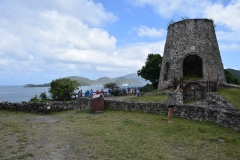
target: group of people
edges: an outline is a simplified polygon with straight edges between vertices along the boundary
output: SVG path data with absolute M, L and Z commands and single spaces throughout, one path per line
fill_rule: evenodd
M 94 94 L 93 90 L 91 88 L 90 92 L 88 89 L 85 93 L 85 97 L 87 97 L 92 98 Z M 95 93 L 98 94 L 103 94 L 104 96 L 104 91 L 102 88 L 100 91 L 98 90 L 97 89 Z M 83 93 L 82 90 L 83 89 L 79 90 L 78 95 L 78 97 L 83 97 Z
M 123 95 L 132 94 L 136 94 L 136 96 L 141 96 L 140 87 L 130 88 L 128 86 L 127 90 L 126 88 L 123 88 L 122 91 Z M 82 90 L 83 89 L 79 90 L 78 95 L 78 97 L 88 97 L 92 98 L 94 94 L 93 90 L 91 89 L 92 90 L 87 90 L 85 93 L 85 95 Z M 103 94 L 104 96 L 104 92 L 105 93 L 103 89 L 99 90 L 95 90 L 97 91 L 94 93 L 99 94 Z M 113 96 L 113 91 L 110 89 L 109 88 L 107 92 L 109 96 Z

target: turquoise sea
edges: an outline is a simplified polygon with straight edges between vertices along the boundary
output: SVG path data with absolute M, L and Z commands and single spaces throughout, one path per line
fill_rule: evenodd
M 36 95 L 39 96 L 42 92 L 46 92 L 47 96 L 51 96 L 48 91 L 49 89 L 49 87 L 33 87 L 15 86 L 0 86 L 0 102 L 4 101 L 13 102 L 20 102 L 24 101 L 27 102 L 33 97 Z M 100 90 L 103 89 L 103 86 L 99 85 L 100 86 L 83 86 L 78 89 L 82 89 L 83 93 L 87 92 L 85 91 L 88 90 L 93 89 L 94 93 L 96 90 Z M 121 88 L 134 87 L 142 87 L 141 85 L 136 86 L 132 85 L 133 86 L 120 86 Z M 104 89 L 105 93 L 107 90 L 108 89 Z M 77 90 L 76 93 L 78 92 Z

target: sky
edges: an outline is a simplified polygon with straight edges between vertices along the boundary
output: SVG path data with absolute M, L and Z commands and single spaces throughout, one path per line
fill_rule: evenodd
M 62 78 L 69 76 L 79 76 L 88 78 L 94 80 L 104 76 L 113 78 L 133 73 L 135 73 L 145 65 L 147 56 L 151 53 L 163 55 L 164 47 L 166 39 L 168 24 L 172 21 L 176 22 L 186 18 L 208 18 L 214 20 L 215 28 L 221 56 L 224 68 L 240 69 L 240 0 L 129 0 L 20 0 L 0 0 L 0 85 L 14 85 L 37 84 L 48 83 L 55 79 Z

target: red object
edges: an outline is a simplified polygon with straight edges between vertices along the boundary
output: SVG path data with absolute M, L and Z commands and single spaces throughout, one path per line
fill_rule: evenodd
M 94 98 L 90 99 L 90 106 L 91 112 L 102 111 L 104 108 L 104 99 L 102 94 L 99 98 Z

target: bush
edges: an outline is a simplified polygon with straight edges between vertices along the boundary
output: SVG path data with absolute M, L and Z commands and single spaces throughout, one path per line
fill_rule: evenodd
M 44 93 L 41 93 L 41 95 L 39 96 L 39 98 L 41 98 L 41 99 L 38 99 L 38 96 L 36 95 L 35 96 L 31 98 L 29 102 L 46 102 L 47 99 L 47 96 L 46 99 L 42 99 L 40 96 L 42 95 L 44 97 L 44 93 L 45 93 L 46 96 L 46 93 L 45 92 Z
M 47 97 L 46 92 L 42 92 L 39 96 L 40 99 L 43 100 L 47 100 Z
M 115 88 L 113 91 L 113 95 L 115 96 L 119 96 L 122 92 L 123 91 L 119 88 Z
M 31 98 L 29 102 L 35 102 L 39 101 L 38 96 L 36 94 L 35 96 Z

